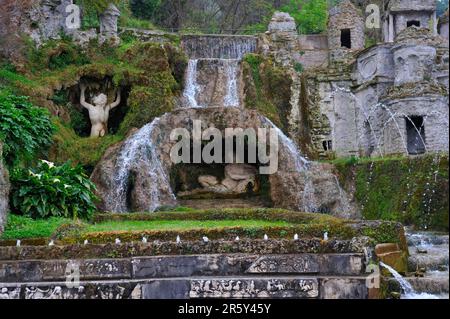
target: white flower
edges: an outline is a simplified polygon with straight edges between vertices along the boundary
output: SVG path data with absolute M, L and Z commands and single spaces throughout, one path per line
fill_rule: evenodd
M 41 160 L 41 162 L 46 164 L 50 167 L 48 168 L 52 168 L 56 166 L 55 165 L 53 162 L 51 162 L 45 160 Z
M 30 169 L 29 171 L 29 175 L 33 177 L 35 177 L 39 179 L 41 179 L 42 175 L 41 174 L 37 174 L 33 173 Z
M 53 178 L 53 183 L 59 183 L 62 181 L 56 178 L 54 180 Z
M 64 184 L 64 188 L 66 189 L 72 187 L 70 185 Z

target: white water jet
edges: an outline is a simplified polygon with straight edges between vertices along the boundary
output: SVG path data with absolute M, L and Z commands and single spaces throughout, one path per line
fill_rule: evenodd
M 224 60 L 225 66 L 225 70 L 227 78 L 227 93 L 224 99 L 224 107 L 238 107 L 240 103 L 239 104 L 238 82 L 239 64 L 239 60 Z
M 148 195 L 150 198 L 151 205 L 147 210 L 153 212 L 161 205 L 161 190 L 166 189 L 170 190 L 170 194 L 175 200 L 175 196 L 171 189 L 169 179 L 163 167 L 157 151 L 157 146 L 155 143 L 153 134 L 160 122 L 160 118 L 156 118 L 152 123 L 146 125 L 130 138 L 126 141 L 121 150 L 116 162 L 116 173 L 114 179 L 114 195 L 111 199 L 113 202 L 113 212 L 124 212 L 128 211 L 127 202 L 127 196 L 129 185 L 129 181 L 132 169 L 135 167 L 140 170 L 146 167 L 146 173 L 152 186 L 151 191 Z

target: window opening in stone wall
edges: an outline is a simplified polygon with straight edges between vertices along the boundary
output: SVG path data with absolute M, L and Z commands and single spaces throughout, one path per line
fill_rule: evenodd
M 419 27 L 421 26 L 420 21 L 414 20 L 409 20 L 411 21 L 407 21 L 407 26 L 408 28 L 414 26 Z
M 327 141 L 323 141 L 323 149 L 326 151 L 332 151 L 333 149 L 333 144 L 331 140 L 325 140 Z
M 342 29 L 341 32 L 341 47 L 345 47 L 346 48 L 351 49 L 351 30 L 349 29 Z
M 414 116 L 406 119 L 407 141 L 408 153 L 411 155 L 417 155 L 426 153 L 425 142 L 425 135 L 424 118 L 421 116 Z

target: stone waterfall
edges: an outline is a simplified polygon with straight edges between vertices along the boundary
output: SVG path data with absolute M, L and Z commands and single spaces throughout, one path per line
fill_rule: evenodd
M 186 84 L 184 94 L 184 106 L 192 108 L 211 107 L 239 107 L 241 104 L 241 89 L 240 80 L 241 74 L 240 63 L 245 54 L 255 52 L 257 47 L 257 41 L 255 37 L 237 36 L 184 36 L 182 42 L 182 46 L 190 59 L 188 65 L 186 77 Z

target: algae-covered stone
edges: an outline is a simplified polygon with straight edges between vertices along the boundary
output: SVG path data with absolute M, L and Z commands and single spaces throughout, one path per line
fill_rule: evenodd
M 378 258 L 385 264 L 393 268 L 398 272 L 404 274 L 408 271 L 408 253 L 401 250 L 398 244 L 390 243 L 385 244 L 380 244 L 375 247 L 375 251 Z

